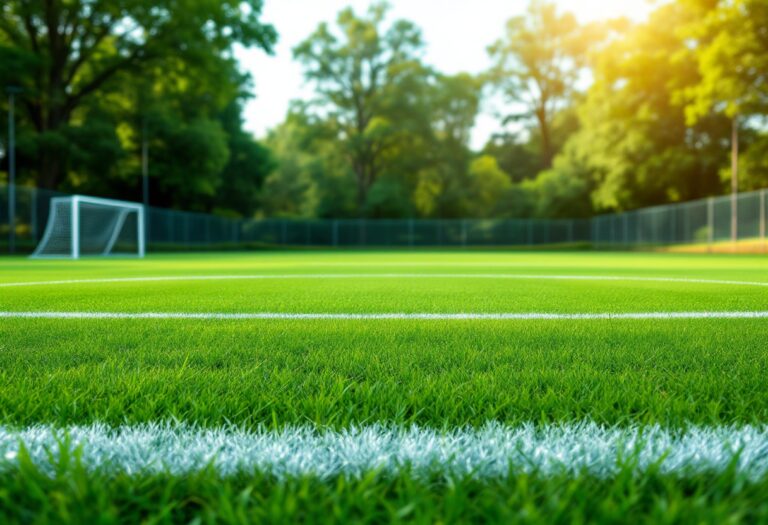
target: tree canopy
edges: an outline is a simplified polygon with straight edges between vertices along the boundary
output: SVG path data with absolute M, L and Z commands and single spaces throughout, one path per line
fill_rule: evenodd
M 254 88 L 232 54 L 236 45 L 271 51 L 277 39 L 276 29 L 261 20 L 261 0 L 175 0 L 159 3 L 154 0 L 7 0 L 0 8 L 0 85 L 19 87 L 18 150 L 21 182 L 48 188 L 126 198 L 139 198 L 142 142 L 149 146 L 152 204 L 242 216 L 330 217 L 580 217 L 720 194 L 728 191 L 731 132 L 734 121 L 741 148 L 739 166 L 742 189 L 768 187 L 768 5 L 762 0 L 671 0 L 656 7 L 647 21 L 612 20 L 585 25 L 547 0 L 532 0 L 524 14 L 510 17 L 501 35 L 488 35 L 489 70 L 475 74 L 446 74 L 425 61 L 426 42 L 415 23 L 394 17 L 387 2 L 375 2 L 364 12 L 344 8 L 331 23 L 322 23 L 292 50 L 314 95 L 293 102 L 285 118 L 259 143 L 244 128 L 242 111 Z M 470 147 L 475 120 L 490 99 L 501 113 L 498 129 L 482 148 Z
M 102 192 L 129 192 L 135 184 L 135 156 L 142 131 L 150 132 L 153 172 L 158 175 L 153 181 L 163 204 L 191 203 L 195 207 L 211 209 L 210 199 L 220 184 L 229 162 L 251 146 L 244 143 L 239 119 L 231 114 L 238 111 L 249 88 L 248 77 L 240 72 L 232 53 L 233 45 L 256 46 L 270 52 L 277 36 L 274 28 L 260 21 L 261 0 L 224 0 L 213 2 L 198 0 L 175 0 L 159 3 L 152 0 L 51 0 L 40 1 L 8 0 L 0 8 L 0 84 L 21 87 L 20 153 L 29 169 L 26 175 L 42 188 L 56 189 L 80 187 Z M 240 204 L 225 207 L 244 209 L 254 207 Z

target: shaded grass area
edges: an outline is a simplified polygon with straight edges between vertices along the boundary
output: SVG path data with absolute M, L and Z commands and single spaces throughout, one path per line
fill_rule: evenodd
M 405 472 L 391 478 L 373 472 L 361 479 L 339 478 L 329 481 L 307 478 L 279 481 L 258 473 L 223 480 L 210 470 L 181 478 L 164 475 L 124 475 L 106 476 L 84 470 L 76 455 L 60 457 L 52 474 L 42 472 L 23 456 L 18 467 L 0 474 L 0 520 L 4 523 L 178 523 L 185 522 L 208 523 L 514 523 L 548 524 L 555 523 L 763 523 L 768 522 L 767 480 L 751 482 L 730 471 L 684 478 L 652 472 L 637 477 L 629 465 L 614 479 L 606 480 L 585 476 L 556 475 L 548 478 L 511 472 L 508 478 L 481 482 L 471 479 L 419 479 Z
M 439 428 L 482 424 L 490 419 L 511 423 L 593 420 L 603 424 L 658 423 L 674 427 L 690 422 L 701 424 L 762 423 L 768 420 L 768 353 L 765 341 L 766 320 L 612 321 L 317 321 L 245 321 L 225 322 L 110 320 L 6 320 L 0 326 L 0 417 L 5 424 L 58 423 L 63 425 L 100 421 L 112 424 L 175 420 L 210 426 L 231 423 L 248 427 L 311 423 L 336 427 L 376 422 L 413 423 Z

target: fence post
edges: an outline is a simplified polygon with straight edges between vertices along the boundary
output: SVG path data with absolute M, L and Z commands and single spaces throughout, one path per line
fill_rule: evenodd
M 30 234 L 34 245 L 37 243 L 37 232 L 38 226 L 37 207 L 38 192 L 37 188 L 32 187 L 30 191 Z
M 534 220 L 529 218 L 526 222 L 526 226 L 527 244 L 529 246 L 533 245 L 533 226 L 532 221 Z
M 707 239 L 708 247 L 708 252 L 711 252 L 714 239 L 714 198 L 710 197 L 707 201 L 707 219 L 708 241 Z
M 621 214 L 621 237 L 622 243 L 625 247 L 629 242 L 629 220 L 626 212 Z
M 667 209 L 670 215 L 670 219 L 669 223 L 670 233 L 668 244 L 675 244 L 677 240 L 676 232 L 677 228 L 677 220 L 676 211 L 675 207 L 671 206 Z
M 74 196 L 72 199 L 70 214 L 71 212 L 70 224 L 72 232 L 71 243 L 71 257 L 75 259 L 79 258 L 79 200 L 78 196 Z
M 188 248 L 191 244 L 190 221 L 191 218 L 189 214 L 182 212 L 184 214 L 182 215 L 184 222 L 184 232 L 185 244 Z
M 334 219 L 332 222 L 332 243 L 334 247 L 337 247 L 339 242 L 338 235 L 338 219 Z

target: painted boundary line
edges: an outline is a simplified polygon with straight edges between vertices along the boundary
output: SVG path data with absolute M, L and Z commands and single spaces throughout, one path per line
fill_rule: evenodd
M 482 279 L 539 280 L 641 282 L 700 284 L 768 287 L 768 282 L 688 278 L 659 277 L 587 275 L 546 275 L 524 274 L 478 274 L 456 273 L 433 274 L 409 273 L 352 273 L 345 274 L 277 274 L 239 275 L 204 275 L 106 278 L 40 281 L 0 283 L 0 288 L 86 284 L 155 282 L 194 281 L 255 280 L 277 280 L 300 279 L 316 280 L 345 279 L 366 279 L 370 278 L 383 279 Z
M 328 478 L 341 474 L 358 477 L 373 470 L 394 473 L 405 469 L 418 475 L 433 473 L 480 478 L 504 478 L 511 472 L 536 472 L 544 475 L 588 473 L 603 478 L 611 477 L 627 467 L 640 474 L 650 469 L 681 475 L 721 472 L 732 468 L 752 479 L 768 476 L 768 426 L 739 426 L 693 427 L 683 431 L 666 429 L 659 426 L 619 428 L 602 427 L 590 422 L 539 426 L 530 424 L 514 427 L 491 422 L 477 429 L 466 428 L 443 432 L 419 427 L 400 427 L 377 424 L 338 431 L 320 431 L 308 426 L 290 427 L 277 431 L 245 431 L 234 427 L 206 429 L 183 425 L 149 424 L 112 428 L 99 424 L 58 429 L 47 425 L 33 426 L 18 430 L 0 426 L 0 472 L 18 466 L 20 443 L 24 445 L 32 461 L 48 474 L 52 474 L 62 446 L 71 450 L 80 447 L 83 465 L 90 471 L 122 472 L 131 474 L 167 472 L 176 475 L 185 475 L 211 467 L 224 476 L 259 471 L 285 478 L 310 475 Z
M 144 320 L 437 320 L 453 321 L 472 320 L 508 321 L 545 320 L 657 320 L 710 319 L 768 319 L 768 311 L 683 312 L 594 313 L 292 313 L 270 312 L 255 313 L 175 312 L 98 312 L 78 311 L 62 312 L 0 311 L 0 318 L 21 319 L 74 319 L 85 320 L 89 319 Z

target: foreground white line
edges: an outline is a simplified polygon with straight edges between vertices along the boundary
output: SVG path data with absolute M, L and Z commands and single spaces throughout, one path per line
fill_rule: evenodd
M 306 475 L 328 478 L 340 474 L 360 476 L 373 470 L 395 473 L 405 468 L 418 475 L 432 473 L 483 478 L 503 478 L 511 472 L 537 472 L 544 475 L 588 473 L 600 477 L 610 477 L 628 466 L 638 473 L 652 469 L 680 475 L 719 472 L 732 468 L 753 479 L 768 475 L 768 426 L 692 427 L 682 432 L 658 427 L 609 428 L 587 423 L 535 426 L 531 424 L 513 427 L 491 422 L 478 429 L 465 428 L 444 432 L 417 427 L 405 428 L 378 424 L 339 431 L 319 431 L 310 427 L 291 427 L 278 431 L 247 431 L 233 427 L 206 429 L 181 425 L 150 424 L 112 428 L 99 424 L 58 429 L 45 425 L 16 429 L 0 426 L 0 472 L 17 466 L 20 443 L 25 446 L 34 463 L 50 475 L 61 447 L 81 448 L 83 465 L 88 469 L 132 474 L 166 472 L 179 475 L 200 471 L 210 466 L 223 476 L 259 471 L 285 478 Z
M 709 279 L 662 277 L 585 275 L 546 275 L 524 274 L 478 274 L 456 273 L 428 274 L 414 273 L 369 273 L 365 274 L 356 273 L 352 274 L 269 274 L 247 275 L 203 275 L 107 278 L 41 281 L 0 283 L 0 288 L 55 285 L 156 282 L 240 280 L 282 280 L 297 279 L 318 280 L 341 279 L 479 279 L 542 280 L 609 281 L 676 283 L 722 285 L 768 287 L 768 282 Z
M 48 311 L 0 311 L 0 318 L 37 319 L 127 319 L 172 320 L 176 319 L 203 320 L 665 320 L 688 319 L 768 319 L 768 311 L 677 312 L 591 313 L 396 313 L 293 313 L 271 312 L 241 313 L 206 312 L 130 312 Z

